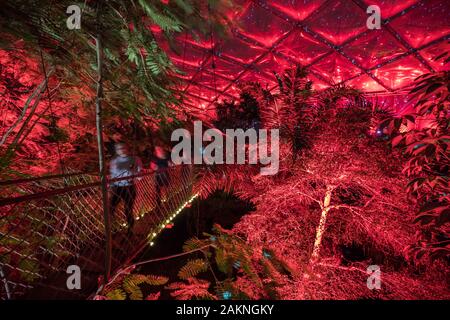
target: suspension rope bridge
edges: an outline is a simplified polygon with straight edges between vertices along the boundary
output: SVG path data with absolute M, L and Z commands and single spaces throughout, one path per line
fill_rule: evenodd
M 149 245 L 153 245 L 155 238 L 197 195 L 193 193 L 194 174 L 191 166 L 173 166 L 157 179 L 165 179 L 162 189 L 157 187 L 156 176 L 159 172 L 143 172 L 135 176 L 118 178 L 108 181 L 109 187 L 116 181 L 133 179 L 137 194 L 133 206 L 135 224 L 132 233 L 128 233 L 124 204 L 120 204 L 113 215 L 111 228 L 105 228 L 103 213 L 101 181 L 98 175 L 86 173 L 74 173 L 27 179 L 20 179 L 0 182 L 0 299 L 33 298 L 37 299 L 78 298 L 88 298 L 104 280 L 105 268 L 111 267 L 113 273 L 131 261 Z M 82 281 L 80 290 L 68 289 L 66 282 L 69 275 L 66 270 L 71 264 L 80 267 Z M 107 254 L 109 245 L 111 254 Z

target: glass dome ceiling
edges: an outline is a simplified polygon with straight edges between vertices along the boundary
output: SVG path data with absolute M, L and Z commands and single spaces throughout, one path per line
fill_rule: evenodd
M 232 37 L 224 40 L 214 36 L 205 41 L 196 42 L 185 36 L 179 38 L 180 53 L 169 53 L 176 66 L 186 74 L 180 76 L 188 82 L 183 89 L 192 101 L 186 103 L 207 109 L 217 101 L 237 97 L 239 83 L 247 81 L 259 81 L 271 88 L 276 88 L 274 73 L 297 63 L 308 67 L 315 89 L 324 89 L 334 84 L 345 83 L 368 93 L 391 96 L 408 89 L 414 79 L 424 73 L 442 70 L 449 67 L 433 60 L 439 54 L 450 49 L 450 3 L 446 0 L 429 0 L 425 1 L 411 0 L 331 0 L 256 0 L 252 1 L 239 1 L 240 5 L 230 13 L 234 28 Z M 368 5 L 378 5 L 381 10 L 382 23 L 380 30 L 369 30 L 365 24 L 369 16 L 366 12 Z

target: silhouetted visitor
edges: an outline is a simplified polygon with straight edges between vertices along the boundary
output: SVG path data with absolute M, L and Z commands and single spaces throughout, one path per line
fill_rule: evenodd
M 131 233 L 134 224 L 133 207 L 136 195 L 136 189 L 134 183 L 134 178 L 129 179 L 122 179 L 117 181 L 113 181 L 111 185 L 111 199 L 110 203 L 111 207 L 111 214 L 114 215 L 116 208 L 122 199 L 124 203 L 124 210 L 128 224 L 128 232 Z M 115 148 L 116 155 L 112 160 L 110 164 L 110 179 L 117 179 L 136 175 L 142 170 L 142 163 L 140 158 L 136 156 L 130 156 L 128 148 L 124 143 L 116 143 Z

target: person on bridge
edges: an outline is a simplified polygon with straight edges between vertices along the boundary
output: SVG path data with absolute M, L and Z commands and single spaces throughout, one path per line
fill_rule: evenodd
M 134 183 L 135 178 L 127 179 L 122 179 L 120 178 L 135 176 L 142 170 L 142 160 L 138 157 L 129 155 L 129 150 L 126 144 L 122 143 L 116 143 L 115 148 L 116 156 L 111 160 L 110 167 L 110 179 L 113 180 L 111 187 L 111 202 L 110 200 L 111 215 L 114 215 L 115 211 L 121 200 L 124 202 L 124 210 L 128 224 L 128 233 L 131 234 L 134 224 L 133 206 L 136 196 L 136 189 Z M 118 178 L 120 180 L 113 181 Z

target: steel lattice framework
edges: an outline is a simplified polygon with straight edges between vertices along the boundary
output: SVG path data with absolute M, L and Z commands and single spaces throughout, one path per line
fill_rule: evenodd
M 393 96 L 408 89 L 414 79 L 424 73 L 442 70 L 449 67 L 433 60 L 439 53 L 450 49 L 450 22 L 449 3 L 445 0 L 406 0 L 402 1 L 386 0 L 258 0 L 248 1 L 240 0 L 241 7 L 229 13 L 234 25 L 233 37 L 221 41 L 214 36 L 201 42 L 196 42 L 183 35 L 177 40 L 183 49 L 180 54 L 170 53 L 175 65 L 186 74 L 181 78 L 188 81 L 183 90 L 190 99 L 186 105 L 201 110 L 210 110 L 216 101 L 237 97 L 239 84 L 246 81 L 259 81 L 274 89 L 276 85 L 272 72 L 279 72 L 295 63 L 310 67 L 310 77 L 316 89 L 322 89 L 338 83 L 345 83 L 372 94 Z M 382 26 L 380 30 L 369 30 L 365 24 L 369 16 L 366 12 L 368 5 L 377 5 L 381 8 Z
M 156 173 L 165 185 L 156 191 L 155 172 L 144 172 L 132 178 L 138 192 L 132 209 L 136 221 L 133 233 L 127 233 L 126 219 L 123 204 L 118 207 L 113 217 L 112 231 L 105 227 L 102 214 L 102 195 L 98 176 L 85 173 L 76 173 L 0 182 L 0 192 L 3 196 L 0 201 L 0 300 L 6 299 L 29 298 L 34 299 L 85 298 L 93 294 L 103 280 L 107 266 L 111 266 L 111 271 L 115 272 L 128 263 L 145 248 L 153 243 L 158 235 L 197 195 L 193 190 L 194 176 L 190 166 L 177 166 L 167 169 L 166 174 Z M 66 284 L 67 276 L 67 267 L 71 265 L 77 265 L 83 273 L 81 290 L 69 290 Z M 110 179 L 109 183 L 124 180 L 130 181 L 130 177 Z M 105 242 L 110 248 L 110 254 L 105 249 Z

